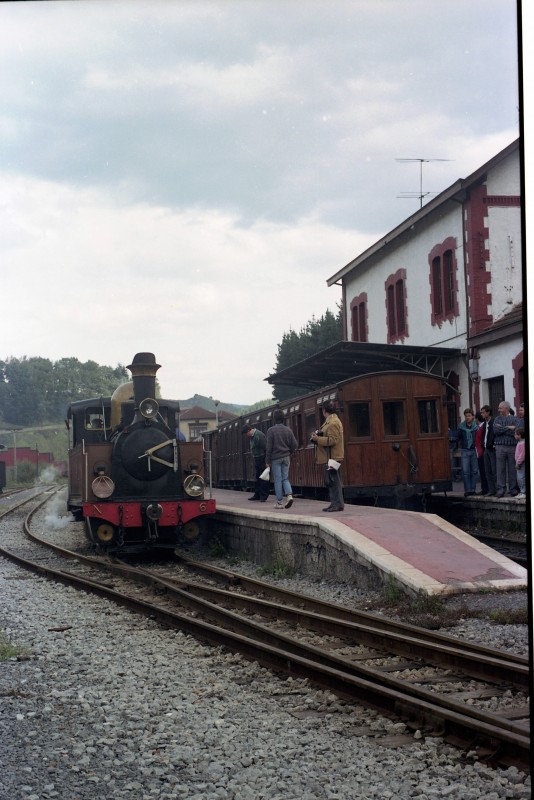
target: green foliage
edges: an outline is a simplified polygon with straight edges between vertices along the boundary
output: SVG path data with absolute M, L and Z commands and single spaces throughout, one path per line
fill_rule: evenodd
M 281 561 L 278 561 L 271 565 L 265 565 L 257 569 L 257 575 L 261 577 L 266 576 L 271 576 L 276 579 L 290 578 L 294 573 L 293 569 L 287 564 Z
M 514 609 L 497 609 L 490 612 L 490 620 L 495 623 L 501 625 L 523 624 L 528 625 L 529 623 L 529 616 L 527 608 L 516 608 Z
M 343 336 L 342 309 L 340 305 L 336 316 L 329 309 L 318 320 L 314 317 L 304 326 L 298 334 L 292 330 L 284 333 L 282 341 L 278 346 L 277 358 L 275 372 L 281 371 L 327 348 L 341 340 Z M 274 397 L 278 400 L 284 400 L 306 392 L 306 387 L 297 385 L 293 386 L 276 386 L 273 391 Z
M 25 460 L 17 464 L 17 485 L 28 486 L 33 485 L 37 478 L 37 471 L 35 465 L 28 461 Z
M 214 536 L 209 540 L 208 545 L 208 551 L 211 557 L 217 558 L 226 556 L 227 552 L 226 548 L 218 536 Z
M 260 410 L 273 404 L 273 398 L 259 401 L 252 405 L 248 407 L 244 408 L 240 411 L 240 415 L 246 415 Z
M 401 602 L 406 597 L 402 589 L 391 575 L 388 575 L 387 580 L 383 587 L 384 602 L 388 605 L 395 605 Z
M 39 357 L 13 358 L 0 362 L 0 417 L 4 424 L 27 426 L 35 426 L 46 421 L 52 422 L 64 419 L 66 406 L 74 400 L 111 395 L 116 387 L 128 379 L 128 374 L 124 366 L 119 364 L 115 368 L 99 365 L 93 361 L 81 362 L 76 358 L 65 358 L 55 362 Z
M 27 650 L 14 645 L 7 639 L 2 631 L 0 631 L 0 661 L 6 660 L 10 658 L 16 657 L 22 655 L 27 655 Z

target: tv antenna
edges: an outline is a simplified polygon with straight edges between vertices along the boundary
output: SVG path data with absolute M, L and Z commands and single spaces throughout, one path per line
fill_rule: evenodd
M 442 161 L 440 162 L 452 161 L 452 159 L 436 158 L 396 158 L 395 161 L 406 163 L 410 162 L 413 163 L 419 163 L 420 167 L 420 174 L 419 193 L 413 192 L 404 192 L 396 197 L 407 199 L 419 198 L 420 202 L 420 208 L 423 206 L 423 198 L 431 194 L 436 194 L 436 192 L 423 192 L 423 164 L 425 163 Z

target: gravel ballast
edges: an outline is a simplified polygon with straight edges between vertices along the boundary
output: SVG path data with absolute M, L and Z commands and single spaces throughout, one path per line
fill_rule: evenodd
M 256 664 L 218 648 L 208 647 L 104 600 L 46 580 L 0 558 L 0 628 L 8 640 L 26 650 L 22 657 L 0 661 L 0 800 L 91 800 L 98 798 L 217 800 L 318 800 L 364 798 L 489 800 L 531 798 L 530 777 L 514 769 L 493 769 L 437 739 L 414 731 L 369 709 L 343 702 L 328 692 L 311 688 L 301 679 L 283 680 Z M 527 651 L 527 625 L 500 625 L 462 618 L 458 635 L 522 653 Z M 345 588 L 300 578 L 284 583 L 338 602 Z

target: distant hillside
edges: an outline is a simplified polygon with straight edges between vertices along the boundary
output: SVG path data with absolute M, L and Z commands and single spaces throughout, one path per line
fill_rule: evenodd
M 252 405 L 242 405 L 219 402 L 218 410 L 230 412 L 237 415 L 241 415 L 247 412 L 251 412 L 272 404 L 276 401 L 270 398 L 258 402 Z M 216 409 L 213 398 L 196 394 L 192 397 L 184 400 L 179 400 L 181 410 L 186 410 L 195 406 L 198 406 L 214 413 Z
M 179 400 L 180 408 L 182 411 L 193 407 L 198 406 L 214 413 L 216 412 L 216 407 L 213 398 L 196 394 L 189 399 Z M 219 402 L 218 409 L 220 411 L 227 411 L 239 415 L 249 406 Z

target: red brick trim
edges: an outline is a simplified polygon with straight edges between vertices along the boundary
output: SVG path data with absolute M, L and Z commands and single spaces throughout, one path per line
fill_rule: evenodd
M 486 223 L 487 198 L 485 183 L 471 189 L 464 206 L 465 220 L 465 249 L 466 269 L 468 280 L 468 336 L 470 337 L 482 332 L 491 324 L 492 318 L 488 310 L 492 302 L 491 292 L 489 291 L 491 276 L 487 268 L 490 255 L 485 243 L 489 237 L 489 232 Z
M 515 195 L 511 196 L 505 195 L 489 195 L 482 201 L 489 206 L 504 206 L 521 207 L 521 197 Z

